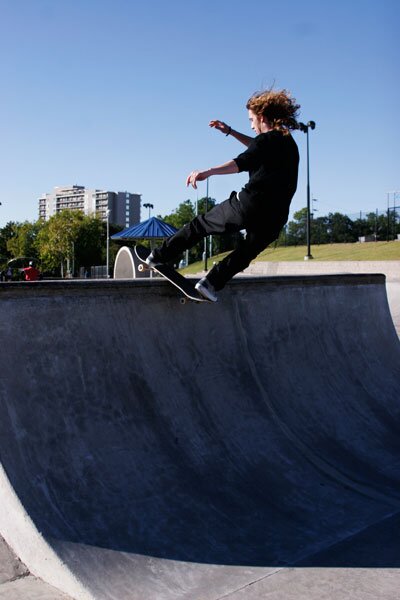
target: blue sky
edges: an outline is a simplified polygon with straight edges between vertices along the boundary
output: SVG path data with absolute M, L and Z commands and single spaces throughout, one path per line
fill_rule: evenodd
M 184 186 L 189 171 L 215 166 L 235 157 L 244 148 L 237 141 L 207 127 L 210 119 L 220 118 L 238 130 L 251 135 L 245 104 L 252 92 L 272 85 L 290 90 L 302 106 L 301 121 L 315 120 L 318 126 L 310 135 L 311 167 L 311 190 L 319 216 L 334 211 L 349 213 L 386 208 L 388 191 L 400 189 L 399 149 L 400 135 L 399 119 L 400 7 L 398 0 L 274 1 L 204 0 L 200 2 L 168 0 L 0 0 L 0 68 L 2 91 L 0 96 L 1 170 L 0 227 L 10 220 L 36 220 L 38 212 L 37 197 L 57 186 L 77 184 L 92 188 L 142 193 L 142 201 L 154 204 L 154 214 L 167 214 L 188 198 L 193 200 L 206 194 L 206 183 L 201 183 L 197 192 Z M 221 201 L 246 181 L 245 174 L 210 178 L 209 195 Z M 306 136 L 298 131 L 294 134 L 302 154 L 298 189 L 292 204 L 292 213 L 306 204 Z M 147 218 L 147 210 L 142 209 L 142 219 Z

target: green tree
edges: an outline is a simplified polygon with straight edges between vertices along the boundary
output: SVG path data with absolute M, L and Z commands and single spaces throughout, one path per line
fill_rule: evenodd
M 353 221 L 353 229 L 354 233 L 357 238 L 364 236 L 373 235 L 375 234 L 375 223 L 372 222 L 368 215 L 366 219 L 361 218 L 361 217 Z
M 1 261 L 4 262 L 13 257 L 12 256 L 7 246 L 8 241 L 15 235 L 15 231 L 16 223 L 10 221 L 2 228 L 0 228 L 0 253 Z
M 41 221 L 33 222 L 26 221 L 23 223 L 13 223 L 11 227 L 11 234 L 7 242 L 7 249 L 11 256 L 15 258 L 21 256 L 23 256 L 37 259 L 38 255 L 36 241 L 42 225 Z
M 180 204 L 177 209 L 170 214 L 163 217 L 163 220 L 178 229 L 191 222 L 196 215 L 196 207 L 189 198 Z M 201 242 L 189 250 L 189 262 L 193 262 L 201 259 L 205 242 L 201 241 Z M 201 198 L 197 204 L 197 214 L 201 214 L 205 212 L 206 198 Z M 208 198 L 208 210 L 215 205 L 216 201 L 214 199 Z
M 216 201 L 214 198 L 208 197 L 204 197 L 200 199 L 197 201 L 198 208 L 197 210 L 198 214 L 203 214 L 207 211 L 208 211 L 216 205 Z
M 160 218 L 169 224 L 178 229 L 179 229 L 192 220 L 195 216 L 195 209 L 190 199 L 189 199 L 179 204 L 178 208 L 176 209 L 170 214 Z
M 389 209 L 385 214 L 379 217 L 379 221 L 380 239 L 388 241 L 396 239 L 398 233 L 400 233 L 399 213 L 393 209 Z
M 71 270 L 75 255 L 75 248 L 82 225 L 85 218 L 82 212 L 78 211 L 64 210 L 50 218 L 43 226 L 38 235 L 38 249 L 43 269 L 52 271 L 57 270 L 59 266 L 63 278 L 66 269 Z
M 294 220 L 289 222 L 287 228 L 287 241 L 288 245 L 299 245 L 307 243 L 306 242 L 307 212 L 307 208 L 304 208 L 294 213 L 293 218 Z
M 319 217 L 311 220 L 311 243 L 319 245 L 320 244 L 326 244 L 330 242 L 328 231 L 329 227 L 329 218 L 325 216 Z
M 329 229 L 331 233 L 331 241 L 334 243 L 346 243 L 353 242 L 357 241 L 357 232 L 355 231 L 353 221 L 347 216 L 337 212 L 335 213 L 329 213 L 328 217 L 329 223 Z
M 60 272 L 62 277 L 68 270 L 75 276 L 81 267 L 87 269 L 92 266 L 106 264 L 106 224 L 97 216 L 86 216 L 79 211 L 64 210 L 50 218 L 43 226 L 38 236 L 37 243 L 38 252 L 41 259 L 42 268 L 47 271 Z M 114 242 L 110 242 L 110 268 L 113 263 L 120 246 Z M 110 224 L 110 236 L 123 228 Z
M 88 268 L 93 265 L 100 265 L 106 263 L 106 225 L 99 217 L 91 216 L 84 216 L 79 225 L 74 243 L 74 256 L 75 272 L 81 267 Z M 110 229 L 110 235 L 112 235 L 111 228 Z

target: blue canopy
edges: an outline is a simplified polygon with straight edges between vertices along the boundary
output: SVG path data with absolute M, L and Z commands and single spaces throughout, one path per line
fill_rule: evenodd
M 151 218 L 143 222 L 139 223 L 111 236 L 111 239 L 120 240 L 145 239 L 157 239 L 169 237 L 178 231 L 176 228 L 161 220 L 154 217 Z

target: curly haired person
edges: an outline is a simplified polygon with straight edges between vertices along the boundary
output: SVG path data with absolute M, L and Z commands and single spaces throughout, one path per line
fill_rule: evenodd
M 186 185 L 197 189 L 197 183 L 215 175 L 224 175 L 249 172 L 249 180 L 239 192 L 233 191 L 228 199 L 218 204 L 205 214 L 196 217 L 152 252 L 146 261 L 151 266 L 173 260 L 185 250 L 193 246 L 206 236 L 246 230 L 246 236 L 230 254 L 212 268 L 210 272 L 196 284 L 196 289 L 208 300 L 217 301 L 217 294 L 233 276 L 247 267 L 254 258 L 279 236 L 281 230 L 288 220 L 290 204 L 297 187 L 299 151 L 290 131 L 298 128 L 297 118 L 300 107 L 286 90 L 275 91 L 269 90 L 255 93 L 248 101 L 246 105 L 251 126 L 257 136 L 251 137 L 236 131 L 220 120 L 212 120 L 209 125 L 225 134 L 232 136 L 247 147 L 245 151 L 222 165 L 203 170 L 192 171 L 187 178 Z

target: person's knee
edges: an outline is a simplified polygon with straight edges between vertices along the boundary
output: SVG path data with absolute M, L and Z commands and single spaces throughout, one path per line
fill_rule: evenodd
M 279 233 L 277 234 L 271 232 L 270 234 L 259 236 L 248 235 L 245 240 L 247 247 L 246 252 L 250 259 L 250 261 L 254 259 L 262 252 L 278 237 Z
M 202 229 L 200 225 L 197 221 L 197 217 L 190 222 L 186 224 L 181 228 L 180 233 L 181 237 L 187 240 L 194 241 L 194 243 L 197 243 L 197 239 L 201 239 L 202 235 Z
M 247 259 L 249 263 L 258 256 L 259 253 L 267 247 L 263 243 L 259 242 L 250 242 L 245 240 L 243 246 L 240 248 L 242 256 Z

